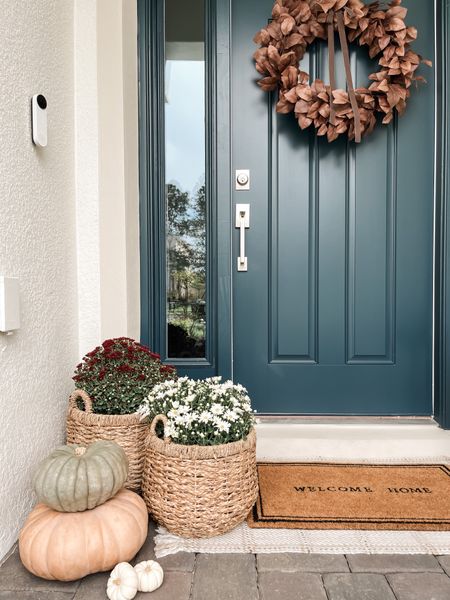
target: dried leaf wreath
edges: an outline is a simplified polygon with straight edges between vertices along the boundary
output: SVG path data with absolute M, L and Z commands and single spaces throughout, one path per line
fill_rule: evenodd
M 426 82 L 423 77 L 414 75 L 421 61 L 431 67 L 431 62 L 423 59 L 410 48 L 410 43 L 417 38 L 417 28 L 404 25 L 407 9 L 401 6 L 401 0 L 393 0 L 384 9 L 379 1 L 367 4 L 359 0 L 276 0 L 272 12 L 272 21 L 255 35 L 254 42 L 261 46 L 254 54 L 257 71 L 264 76 L 257 82 L 264 91 L 279 89 L 279 98 L 276 107 L 277 113 L 294 113 L 302 130 L 313 124 L 319 137 L 326 135 L 330 143 L 346 132 L 349 138 L 359 142 L 362 135 L 370 134 L 376 126 L 376 115 L 381 113 L 383 125 L 391 122 L 396 110 L 400 116 L 404 113 L 412 82 Z M 348 51 L 347 38 L 351 42 L 356 42 L 361 46 L 368 46 L 370 58 L 379 57 L 380 70 L 368 76 L 372 82 L 368 88 L 353 88 Z M 310 75 L 298 68 L 307 48 L 317 39 L 328 40 L 330 71 L 330 86 L 319 79 L 310 84 Z M 334 31 L 338 31 L 343 54 L 348 90 L 335 89 L 334 60 Z

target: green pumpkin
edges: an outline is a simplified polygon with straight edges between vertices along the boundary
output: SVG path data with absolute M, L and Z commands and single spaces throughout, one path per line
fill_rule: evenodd
M 97 441 L 86 447 L 75 445 L 62 446 L 53 451 L 48 457 L 41 462 L 35 475 L 33 483 L 39 502 L 43 503 L 55 510 L 62 512 L 78 512 L 93 508 L 105 502 L 114 496 L 124 486 L 128 473 L 128 461 L 124 451 L 117 443 L 110 441 Z

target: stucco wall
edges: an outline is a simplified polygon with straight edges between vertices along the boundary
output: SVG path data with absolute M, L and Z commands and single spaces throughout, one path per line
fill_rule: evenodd
M 73 0 L 0 0 L 0 274 L 20 277 L 22 328 L 12 336 L 0 336 L 0 558 L 8 551 L 34 501 L 31 489 L 31 477 L 37 461 L 64 439 L 64 419 L 72 369 L 78 357 L 74 158 L 74 75 Z M 49 145 L 44 150 L 32 146 L 30 132 L 30 97 L 39 91 L 48 97 Z
M 83 354 L 105 338 L 126 335 L 138 339 L 140 326 L 139 275 L 138 139 L 137 60 L 137 11 L 136 0 L 75 0 L 75 113 L 76 145 L 75 149 L 78 258 L 79 314 L 79 354 Z

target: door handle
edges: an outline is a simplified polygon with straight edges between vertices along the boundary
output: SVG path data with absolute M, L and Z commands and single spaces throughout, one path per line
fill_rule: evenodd
M 248 262 L 245 250 L 245 230 L 250 227 L 250 204 L 236 204 L 236 218 L 235 227 L 240 229 L 239 254 L 237 261 L 237 270 L 240 272 L 246 272 L 248 269 Z

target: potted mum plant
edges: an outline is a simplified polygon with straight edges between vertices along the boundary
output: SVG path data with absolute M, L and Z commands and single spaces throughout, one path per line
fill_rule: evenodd
M 159 356 L 143 345 L 130 338 L 122 337 L 104 341 L 102 345 L 87 353 L 76 368 L 73 378 L 77 389 L 73 392 L 69 400 L 69 409 L 67 419 L 67 443 L 87 445 L 97 440 L 113 440 L 125 450 L 129 463 L 129 473 L 126 485 L 129 489 L 138 490 L 141 482 L 144 454 L 143 456 L 144 442 L 147 432 L 137 411 L 143 400 L 154 386 L 163 381 L 176 377 L 175 368 L 162 364 Z
M 153 388 L 139 410 L 141 417 L 151 424 L 147 440 L 142 485 L 143 496 L 149 511 L 157 521 L 173 533 L 189 537 L 209 537 L 226 532 L 245 520 L 257 497 L 256 448 L 255 418 L 246 389 L 229 381 L 222 382 L 220 377 L 197 381 L 183 377 L 176 380 L 163 382 Z

